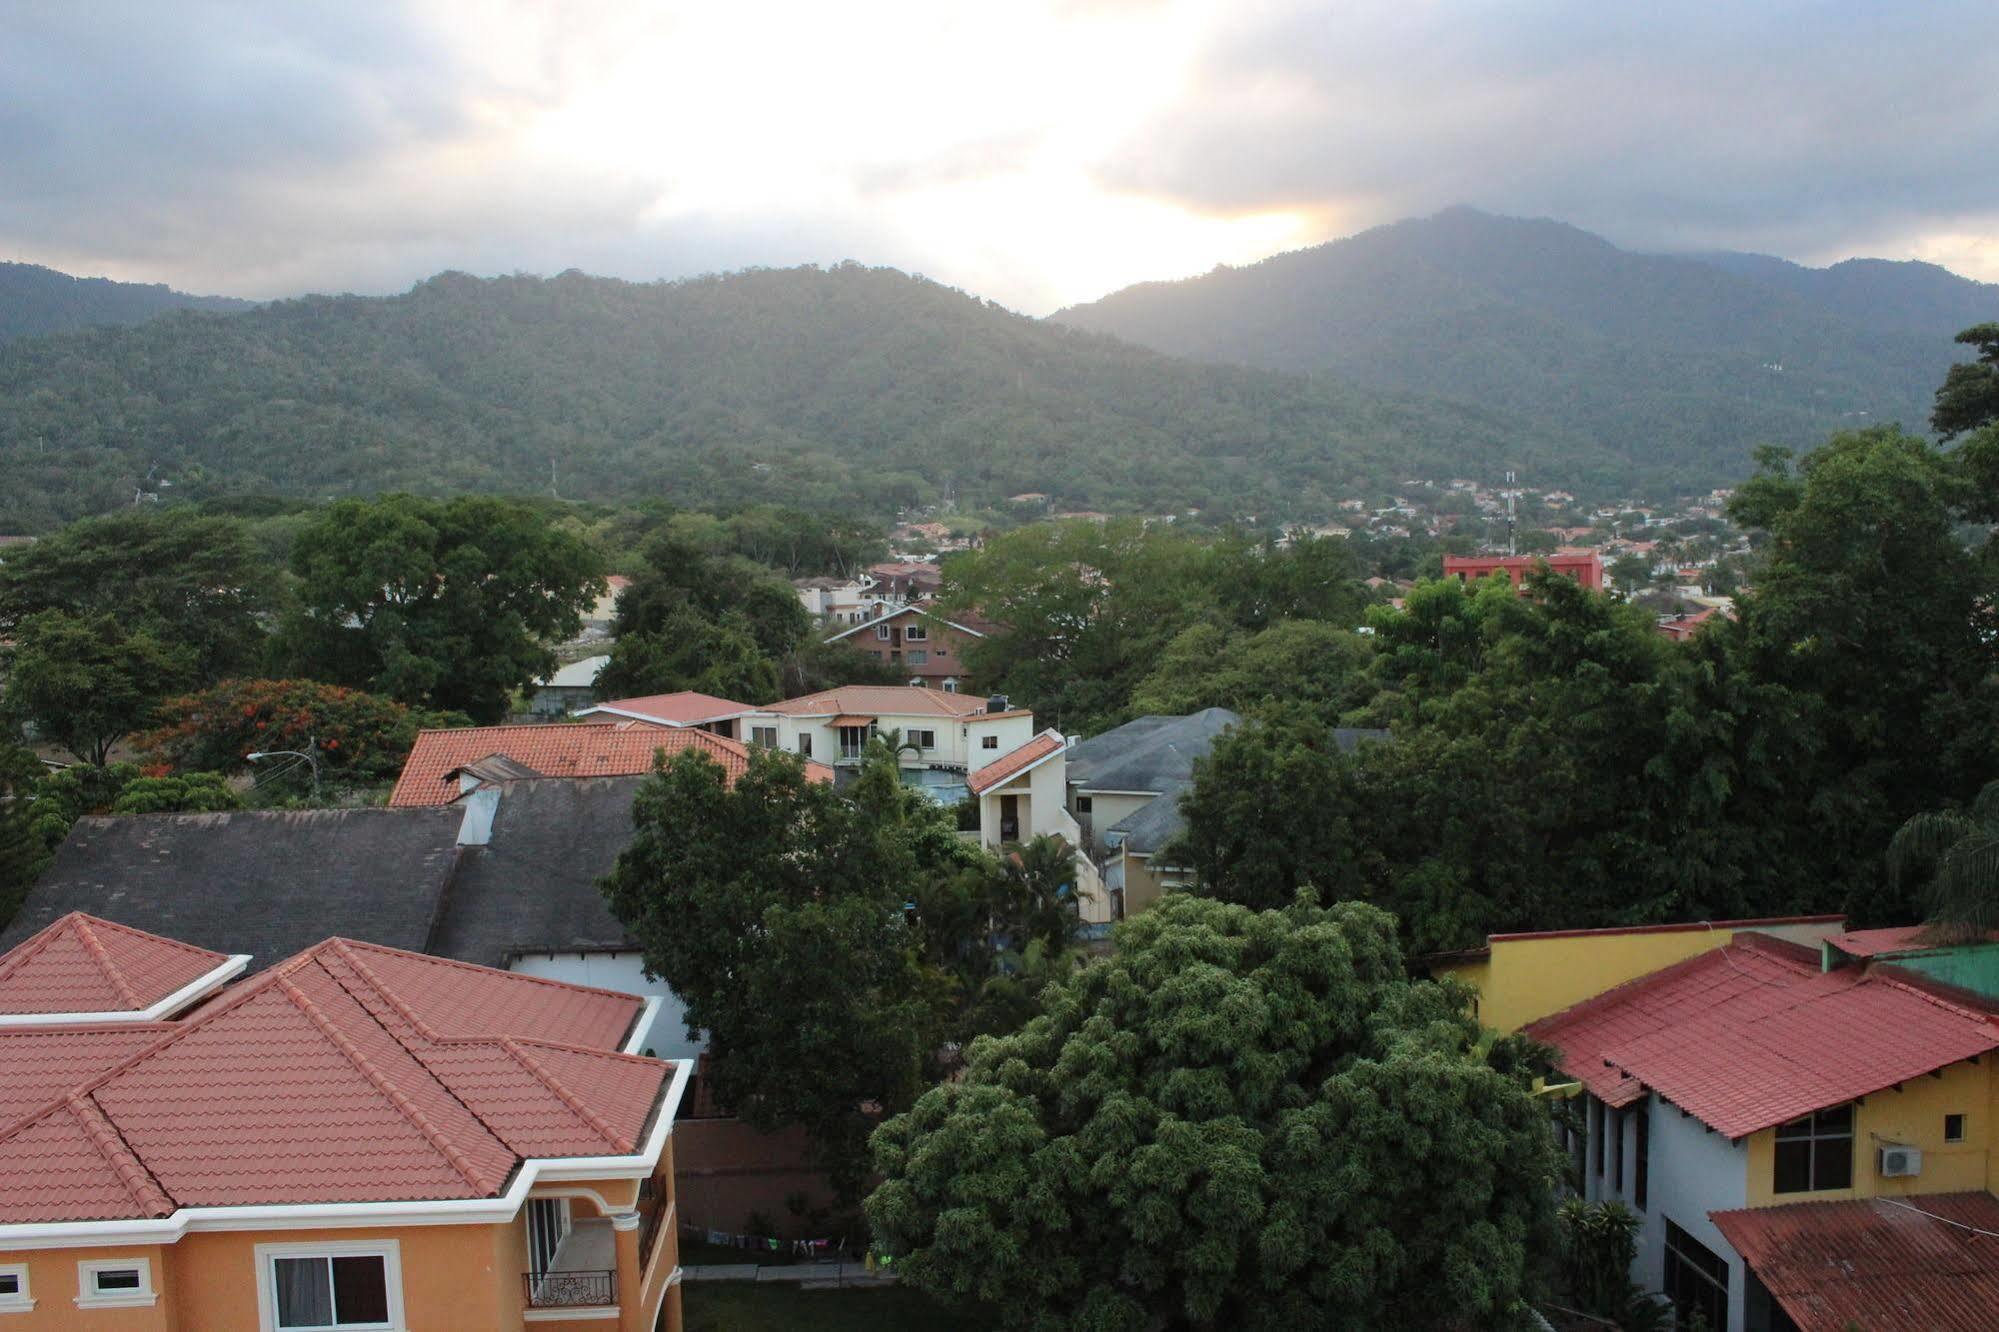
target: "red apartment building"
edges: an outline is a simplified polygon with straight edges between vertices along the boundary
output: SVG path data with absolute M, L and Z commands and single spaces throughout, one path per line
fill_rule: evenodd
M 1478 581 L 1496 573 L 1505 573 L 1517 588 L 1523 583 L 1527 575 L 1544 566 L 1555 574 L 1566 576 L 1593 590 L 1602 591 L 1605 585 L 1605 567 L 1601 558 L 1595 554 L 1557 554 L 1542 556 L 1445 556 L 1443 563 L 1443 575 L 1465 581 Z

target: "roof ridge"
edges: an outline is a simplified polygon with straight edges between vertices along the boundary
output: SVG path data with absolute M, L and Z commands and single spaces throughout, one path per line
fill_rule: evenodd
M 1976 1007 L 1973 1003 L 1960 1001 L 1955 995 L 1961 994 L 1968 1000 L 1982 999 L 1977 993 L 1953 986 L 1889 962 L 1880 962 L 1863 969 L 1861 980 L 1876 979 L 1933 1005 L 1977 1023 L 1990 1026 L 1999 1026 L 1999 1007 Z
M 331 948 L 373 989 L 426 1040 L 437 1041 L 442 1037 L 371 968 L 360 958 L 351 941 L 341 937 L 335 937 L 329 941 Z
M 121 1184 L 136 1203 L 151 1216 L 169 1215 L 176 1209 L 176 1203 L 163 1189 L 92 1096 L 72 1093 L 66 1097 L 65 1104 L 94 1148 L 118 1176 Z
M 502 970 L 455 958 L 434 955 L 336 936 L 326 942 L 350 949 L 341 955 L 359 963 L 351 954 L 352 949 L 370 949 L 405 957 L 428 965 L 482 973 L 495 973 L 508 980 L 625 1000 L 643 1006 L 644 998 L 625 992 L 539 976 Z M 436 1032 L 418 1021 L 427 1038 L 439 1041 L 494 1039 L 483 1035 L 448 1035 Z M 375 985 L 388 993 L 386 983 L 363 966 L 363 974 Z M 302 955 L 302 960 L 310 960 L 310 955 Z
M 445 1132 L 430 1121 L 410 1098 L 354 1044 L 308 995 L 287 976 L 279 981 L 279 987 L 291 1001 L 419 1132 L 437 1149 L 464 1180 L 483 1195 L 492 1193 L 492 1186 L 481 1178 L 476 1168 Z
M 129 1007 L 136 1010 L 145 1007 L 138 992 L 133 988 L 91 926 L 88 917 L 79 912 L 74 929 L 86 952 Z
M 509 1054 L 552 1092 L 574 1114 L 622 1154 L 628 1154 L 635 1149 L 635 1144 L 614 1130 L 552 1073 L 544 1069 L 513 1037 L 501 1036 L 498 1042 Z

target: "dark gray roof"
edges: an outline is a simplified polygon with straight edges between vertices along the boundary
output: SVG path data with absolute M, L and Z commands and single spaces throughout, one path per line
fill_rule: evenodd
M 421 952 L 459 856 L 460 809 L 445 808 L 276 811 L 90 817 L 78 821 L 0 939 L 1 952 L 74 909 L 223 953 L 251 955 L 253 970 L 274 964 L 335 934 Z
M 1180 798 L 1192 784 L 1190 761 L 1186 778 L 1171 778 L 1161 781 L 1158 797 L 1110 827 L 1105 834 L 1135 854 L 1152 855 L 1169 843 L 1185 827 L 1180 808 Z M 1389 740 L 1390 732 L 1385 729 L 1363 728 L 1336 728 L 1333 733 L 1335 743 L 1343 753 L 1351 753 L 1363 742 Z M 1084 785 L 1098 789 L 1150 789 L 1154 788 L 1113 786 L 1112 782 L 1122 779 L 1129 766 L 1113 766 L 1109 778 L 1100 777 Z M 1155 735 L 1169 735 L 1164 729 L 1154 728 Z
M 1191 780 L 1194 761 L 1208 753 L 1216 737 L 1242 720 L 1234 711 L 1214 707 L 1184 716 L 1145 716 L 1072 747 L 1066 758 L 1068 784 L 1087 791 L 1160 792 L 1173 783 Z
M 631 806 L 643 777 L 544 780 L 503 783 L 488 845 L 467 848 L 427 952 L 489 966 L 502 966 L 513 953 L 630 946 L 626 933 L 610 912 L 597 886 L 632 836 Z

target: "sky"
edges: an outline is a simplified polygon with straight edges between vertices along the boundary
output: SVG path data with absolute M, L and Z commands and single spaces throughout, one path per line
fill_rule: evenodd
M 635 279 L 851 259 L 914 271 L 1036 315 L 1143 280 L 1188 276 L 1462 203 L 1502 213 L 1560 218 L 1637 250 L 1759 250 L 1818 265 L 1857 255 L 1924 260 L 1999 282 L 1999 3 L 1764 0 L 1628 5 L 1595 0 L 703 0 L 288 0 L 278 5 L 219 0 L 0 0 L 0 258 L 196 291 L 263 298 L 315 291 L 399 292 L 438 270 L 553 273 L 570 268 Z

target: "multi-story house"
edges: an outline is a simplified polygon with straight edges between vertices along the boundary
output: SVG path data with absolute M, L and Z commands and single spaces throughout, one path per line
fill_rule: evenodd
M 984 629 L 962 617 L 952 620 L 919 606 L 907 605 L 893 608 L 873 618 L 830 634 L 827 641 L 844 643 L 906 675 L 911 685 L 934 688 L 949 692 L 976 692 L 965 661 L 965 649 L 987 635 Z
M 1435 960 L 1435 969 L 1478 985 L 1480 1019 L 1554 1046 L 1582 1104 L 1565 1132 L 1575 1190 L 1587 1200 L 1622 1200 L 1642 1224 L 1632 1279 L 1718 1332 L 1840 1332 L 1848 1328 L 1971 1328 L 1999 1325 L 1999 1250 L 1978 1233 L 1999 1233 L 1998 1081 L 1993 1056 L 1999 1049 L 1999 946 L 1927 947 L 1916 930 L 1842 933 L 1836 916 L 1493 937 L 1479 952 Z
M 854 577 L 817 576 L 792 580 L 792 584 L 805 610 L 822 624 L 849 625 L 873 618 L 896 604 L 898 599 L 878 591 L 871 575 L 862 574 Z
M 692 1068 L 628 1052 L 647 1005 L 640 999 L 334 938 L 233 984 L 245 961 L 79 915 L 64 916 L 0 958 L 0 1322 L 9 1328 L 159 1332 L 328 1332 L 337 1329 L 680 1329 L 671 1133 Z

